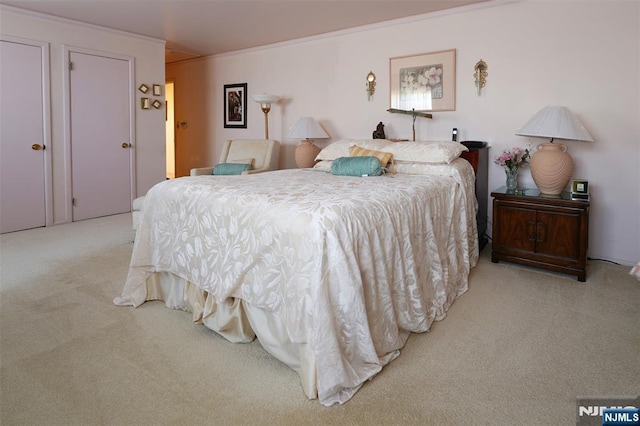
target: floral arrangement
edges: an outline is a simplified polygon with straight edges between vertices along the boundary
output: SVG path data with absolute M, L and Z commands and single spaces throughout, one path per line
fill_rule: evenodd
M 528 149 L 523 149 L 519 147 L 515 147 L 510 150 L 504 150 L 503 153 L 494 157 L 494 163 L 498 165 L 502 166 L 511 171 L 515 171 L 521 167 L 527 164 L 530 157 L 530 153 Z

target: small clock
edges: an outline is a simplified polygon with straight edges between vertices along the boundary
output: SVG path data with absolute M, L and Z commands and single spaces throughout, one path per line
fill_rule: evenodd
M 572 180 L 571 187 L 571 198 L 581 200 L 589 200 L 589 184 L 587 180 L 576 179 L 578 180 Z

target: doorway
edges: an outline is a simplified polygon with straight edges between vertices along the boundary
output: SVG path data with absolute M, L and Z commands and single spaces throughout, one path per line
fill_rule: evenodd
M 167 179 L 175 179 L 175 113 L 174 90 L 174 82 L 171 81 L 166 82 L 165 90 L 166 124 L 166 175 Z

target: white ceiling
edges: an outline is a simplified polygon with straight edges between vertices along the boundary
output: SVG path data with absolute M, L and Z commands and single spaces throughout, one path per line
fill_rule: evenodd
M 280 42 L 371 24 L 483 2 L 487 0 L 228 0 L 0 0 L 1 4 L 160 39 L 167 41 L 167 63 L 191 57 L 216 54 Z

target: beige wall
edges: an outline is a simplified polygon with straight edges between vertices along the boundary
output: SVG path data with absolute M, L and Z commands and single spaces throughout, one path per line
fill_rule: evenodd
M 165 178 L 165 109 L 143 111 L 138 107 L 141 94 L 136 88 L 142 83 L 151 84 L 164 84 L 164 41 L 136 36 L 36 14 L 21 12 L 15 9 L 3 6 L 0 12 L 0 31 L 4 35 L 48 42 L 50 47 L 51 127 L 51 147 L 52 153 L 53 223 L 57 224 L 71 221 L 71 208 L 67 194 L 71 191 L 66 158 L 69 158 L 65 142 L 64 71 L 64 48 L 80 48 L 133 57 L 135 62 L 135 139 L 134 144 L 136 164 L 135 169 L 136 195 L 145 194 L 149 188 Z
M 233 138 L 264 138 L 263 116 L 257 104 L 248 100 L 248 129 L 224 129 L 223 124 L 223 84 L 247 82 L 249 95 L 265 92 L 286 98 L 270 112 L 270 136 L 284 143 L 280 167 L 295 168 L 293 153 L 297 142 L 283 136 L 298 117 L 307 115 L 316 117 L 334 140 L 341 138 L 369 138 L 379 120 L 384 122 L 388 137 L 411 138 L 411 117 L 387 113 L 389 106 L 389 58 L 455 48 L 457 52 L 457 106 L 454 112 L 435 112 L 432 120 L 416 120 L 417 139 L 450 139 L 453 126 L 459 129 L 459 140 L 485 140 L 491 145 L 491 157 L 514 145 L 534 147 L 544 140 L 514 136 L 515 131 L 544 105 L 567 105 L 585 123 L 596 143 L 565 142 L 575 162 L 575 177 L 590 180 L 592 196 L 589 256 L 611 260 L 630 265 L 640 260 L 640 21 L 640 3 L 633 1 L 523 1 L 504 2 L 437 14 L 256 49 L 169 65 L 166 76 L 176 82 L 176 120 L 188 122 L 188 128 L 178 132 L 178 142 L 185 153 L 184 175 L 189 167 L 211 165 L 218 160 L 223 140 Z M 474 65 L 480 58 L 487 62 L 489 76 L 481 97 L 477 97 L 472 74 Z M 491 163 L 489 167 L 489 188 L 504 185 L 505 176 L 501 168 Z M 365 90 L 365 77 L 370 70 L 377 75 L 377 90 L 372 102 L 368 102 Z M 535 186 L 526 168 L 521 175 L 521 184 Z

